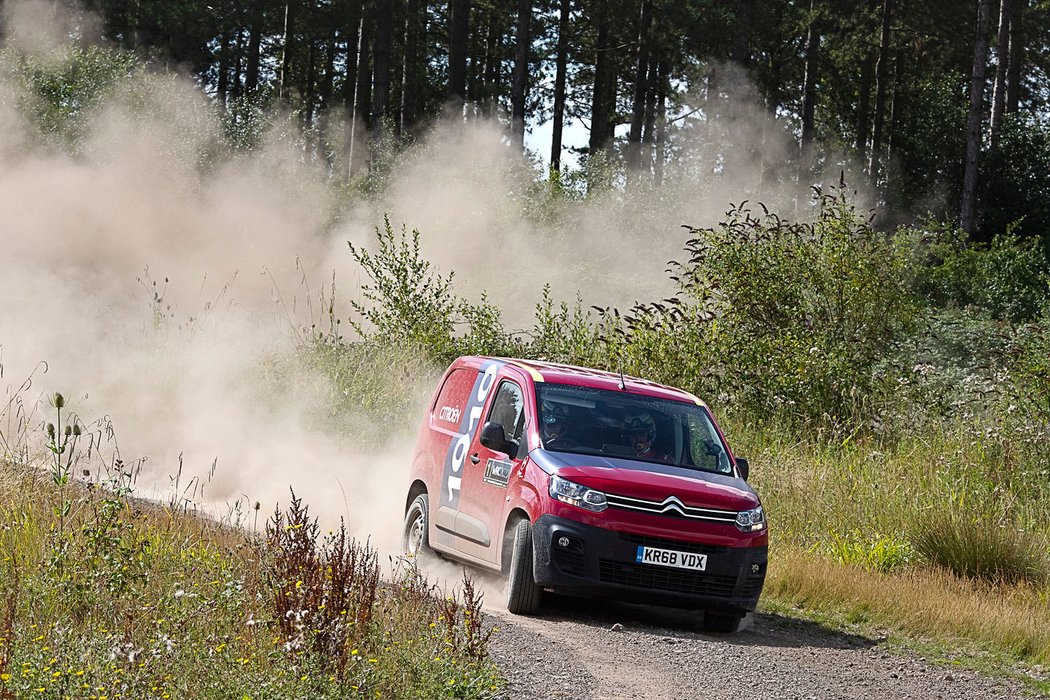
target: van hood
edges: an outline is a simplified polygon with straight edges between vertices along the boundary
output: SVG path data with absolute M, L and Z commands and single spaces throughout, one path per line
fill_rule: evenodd
M 732 475 L 717 474 L 683 467 L 596 455 L 577 454 L 536 449 L 529 454 L 532 460 L 545 472 L 606 493 L 657 502 L 661 502 L 673 495 L 685 505 L 737 511 L 752 509 L 761 504 L 758 496 L 746 482 Z

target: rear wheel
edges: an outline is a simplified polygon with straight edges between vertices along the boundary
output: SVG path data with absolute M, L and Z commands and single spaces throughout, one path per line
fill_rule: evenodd
M 425 493 L 419 495 L 412 503 L 405 516 L 402 540 L 402 551 L 407 555 L 421 561 L 425 557 L 432 553 L 429 543 L 428 529 L 429 525 L 429 508 L 428 497 Z
M 509 564 L 507 568 L 508 577 L 507 588 L 507 607 L 509 612 L 516 614 L 533 614 L 539 607 L 543 590 L 536 584 L 533 574 L 533 559 L 532 526 L 528 520 L 520 520 L 512 530 L 513 542 Z
M 737 613 L 733 613 L 705 611 L 703 621 L 703 627 L 704 631 L 712 633 L 727 634 L 735 633 L 738 629 L 743 616 Z

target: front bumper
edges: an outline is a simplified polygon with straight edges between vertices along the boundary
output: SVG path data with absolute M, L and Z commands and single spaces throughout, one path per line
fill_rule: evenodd
M 764 582 L 767 566 L 768 546 L 732 547 L 711 545 L 613 531 L 550 515 L 543 515 L 533 524 L 534 576 L 539 586 L 559 592 L 614 598 L 619 600 L 691 609 L 712 609 L 745 613 L 755 609 Z M 639 546 L 646 546 L 707 555 L 706 569 L 702 572 L 635 562 Z

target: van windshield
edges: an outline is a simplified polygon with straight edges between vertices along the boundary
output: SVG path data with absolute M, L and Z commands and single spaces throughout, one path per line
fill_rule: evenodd
M 541 442 L 547 450 L 667 464 L 724 474 L 733 473 L 728 452 L 707 411 L 699 405 L 608 390 L 544 383 L 537 386 Z

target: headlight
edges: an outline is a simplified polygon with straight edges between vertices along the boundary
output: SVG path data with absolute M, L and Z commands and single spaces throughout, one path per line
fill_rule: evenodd
M 738 512 L 736 519 L 736 526 L 741 530 L 745 532 L 756 532 L 765 529 L 766 523 L 763 508 L 760 506 L 754 509 Z
M 607 500 L 605 494 L 556 476 L 552 476 L 550 482 L 550 496 L 559 501 L 594 512 L 604 511 L 607 507 Z

